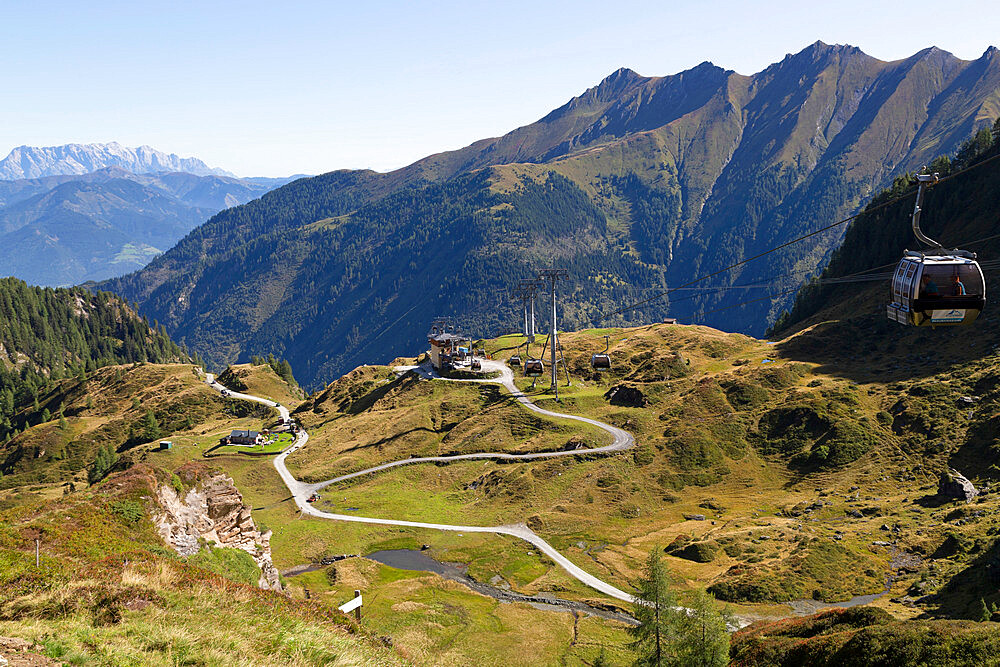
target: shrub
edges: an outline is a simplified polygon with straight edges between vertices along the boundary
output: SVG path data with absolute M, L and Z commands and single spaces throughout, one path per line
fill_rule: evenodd
M 725 392 L 729 402 L 736 410 L 748 410 L 753 409 L 762 405 L 769 399 L 769 395 L 768 391 L 758 384 L 748 383 L 732 383 L 727 386 Z
M 145 516 L 145 512 L 143 507 L 139 502 L 128 500 L 122 500 L 111 503 L 110 508 L 112 513 L 118 521 L 128 526 L 138 524 Z

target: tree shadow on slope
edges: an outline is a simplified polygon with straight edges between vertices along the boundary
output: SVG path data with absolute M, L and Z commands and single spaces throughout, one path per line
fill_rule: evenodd
M 437 430 L 426 427 L 416 427 L 386 436 L 370 443 L 356 445 L 343 450 L 344 454 L 370 449 L 379 449 L 383 446 L 394 441 L 417 432 L 423 432 L 436 435 L 440 435 L 448 432 L 456 426 L 459 422 L 444 424 L 441 429 Z

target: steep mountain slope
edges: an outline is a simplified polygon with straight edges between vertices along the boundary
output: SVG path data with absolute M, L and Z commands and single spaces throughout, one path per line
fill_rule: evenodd
M 197 158 L 182 158 L 174 154 L 167 154 L 147 146 L 133 148 L 122 146 L 116 142 L 111 143 L 75 144 L 47 147 L 21 146 L 13 149 L 0 163 L 0 180 L 30 179 L 47 176 L 88 173 L 107 167 L 118 167 L 134 173 L 182 172 L 198 175 L 235 176 L 225 170 L 210 168 Z
M 922 334 L 884 322 L 884 308 L 889 289 L 887 279 L 871 283 L 843 284 L 835 282 L 851 276 L 892 271 L 905 249 L 919 249 L 923 247 L 910 230 L 917 181 L 911 176 L 897 178 L 891 188 L 879 193 L 846 232 L 842 245 L 834 252 L 828 265 L 816 280 L 804 286 L 797 295 L 792 308 L 775 323 L 775 332 L 782 334 L 827 320 L 863 318 L 900 336 Z M 992 130 L 982 130 L 964 146 L 955 160 L 938 160 L 929 167 L 945 180 L 927 190 L 922 208 L 921 227 L 926 234 L 949 247 L 959 247 L 978 253 L 980 261 L 986 263 L 987 296 L 996 281 L 996 269 L 990 267 L 1000 253 L 996 215 L 1000 207 L 1000 122 L 999 118 Z M 934 331 L 922 333 L 933 338 L 968 335 L 983 327 L 978 323 L 971 329 Z M 980 321 L 992 321 L 996 312 L 989 304 Z
M 250 201 L 289 179 L 266 179 L 261 183 L 221 176 L 198 176 L 186 173 L 134 174 L 117 167 L 109 167 L 79 176 L 58 176 L 16 181 L 0 181 L 0 274 L 16 276 L 34 284 L 67 285 L 119 275 L 138 269 L 219 210 Z
M 516 320 L 508 289 L 536 269 L 559 264 L 573 273 L 565 300 L 567 327 L 582 327 L 631 298 L 725 266 L 851 212 L 894 177 L 953 151 L 975 130 L 987 126 L 1000 111 L 1000 56 L 994 47 L 970 63 L 932 47 L 900 62 L 881 62 L 851 47 L 816 44 L 757 74 L 746 77 L 706 63 L 674 76 L 646 78 L 624 69 L 532 125 L 455 151 L 429 157 L 393 173 L 337 172 L 292 184 L 248 205 L 215 217 L 141 272 L 107 283 L 216 364 L 272 351 L 290 359 L 306 385 L 335 376 L 370 356 L 360 352 L 370 345 L 415 350 L 427 322 L 436 315 L 457 315 L 473 331 L 489 334 Z M 760 334 L 784 302 L 779 298 L 738 307 L 746 293 L 729 287 L 762 282 L 790 291 L 819 266 L 841 237 L 835 230 L 703 285 L 715 289 L 677 295 L 673 306 L 664 301 L 601 322 L 619 324 L 654 320 L 667 314 Z M 508 215 L 522 221 L 508 229 Z

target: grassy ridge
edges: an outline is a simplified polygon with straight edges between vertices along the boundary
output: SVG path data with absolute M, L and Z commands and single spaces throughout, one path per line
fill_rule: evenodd
M 349 636 L 357 630 L 352 622 L 325 605 L 294 600 L 254 587 L 260 570 L 244 552 L 225 550 L 204 551 L 183 562 L 163 545 L 149 516 L 156 509 L 149 500 L 158 484 L 170 483 L 170 470 L 141 464 L 114 475 L 98 487 L 49 500 L 38 498 L 2 503 L 0 519 L 0 635 L 20 636 L 41 644 L 47 656 L 74 663 L 120 664 L 127 663 L 158 664 L 198 663 L 227 664 L 261 663 L 275 660 L 292 665 L 350 664 L 398 664 L 398 656 L 365 640 Z M 41 542 L 41 567 L 36 569 L 32 550 L 36 536 Z

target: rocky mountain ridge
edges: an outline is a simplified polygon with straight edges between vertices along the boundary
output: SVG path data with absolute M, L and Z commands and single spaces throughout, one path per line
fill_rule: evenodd
M 519 305 L 507 297 L 512 286 L 554 263 L 570 270 L 562 318 L 567 329 L 646 323 L 668 317 L 761 336 L 803 280 L 820 269 L 842 236 L 840 227 L 700 284 L 703 289 L 609 317 L 602 316 L 643 297 L 735 263 L 853 213 L 896 176 L 957 151 L 965 140 L 1000 116 L 1000 59 L 995 48 L 968 62 L 933 47 L 893 63 L 878 60 L 851 46 L 817 43 L 755 74 L 743 75 L 706 63 L 670 76 L 644 77 L 624 68 L 532 124 L 455 151 L 433 155 L 395 172 L 339 171 L 295 182 L 243 207 L 217 215 L 140 272 L 106 283 L 218 366 L 271 352 L 289 360 L 308 387 L 372 360 L 369 341 L 359 331 L 377 332 L 386 356 L 417 352 L 428 323 L 439 314 L 456 316 L 476 335 L 491 336 L 515 324 Z M 745 285 L 770 287 L 775 296 L 744 290 Z
M 108 167 L 118 167 L 134 173 L 182 172 L 205 176 L 209 175 L 235 177 L 231 172 L 216 168 L 211 168 L 197 158 L 184 158 L 172 153 L 168 154 L 145 145 L 137 147 L 127 147 L 115 142 L 108 143 L 72 144 L 44 147 L 22 146 L 14 148 L 0 163 L 0 180 L 26 179 L 60 175 L 80 175 Z

